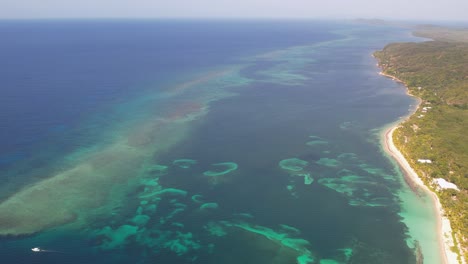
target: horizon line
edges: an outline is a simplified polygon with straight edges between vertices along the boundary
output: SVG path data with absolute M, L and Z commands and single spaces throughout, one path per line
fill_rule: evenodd
M 166 21 L 170 20 L 175 21 L 346 21 L 369 20 L 369 21 L 378 20 L 385 22 L 425 22 L 468 23 L 468 20 L 450 19 L 421 19 L 413 18 L 415 19 L 399 18 L 382 18 L 350 17 L 344 17 L 340 18 L 336 17 L 177 17 L 172 17 L 32 17 L 28 18 L 24 17 L 8 18 L 4 18 L 0 17 L 0 21 L 99 21 Z

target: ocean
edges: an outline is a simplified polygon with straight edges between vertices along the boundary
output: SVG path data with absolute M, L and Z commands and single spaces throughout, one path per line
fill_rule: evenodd
M 322 263 L 430 263 L 440 263 L 434 210 L 430 197 L 409 187 L 397 165 L 382 151 L 381 129 L 409 115 L 417 102 L 407 95 L 404 86 L 380 75 L 372 53 L 393 41 L 421 41 L 411 36 L 408 29 L 361 24 L 345 21 L 89 20 L 8 21 L 0 21 L 0 81 L 0 263 Z

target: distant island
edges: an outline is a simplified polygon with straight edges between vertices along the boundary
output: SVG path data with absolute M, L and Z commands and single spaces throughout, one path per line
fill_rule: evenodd
M 353 20 L 355 21 L 354 22 L 366 24 L 377 25 L 387 25 L 388 23 L 388 22 L 382 19 L 372 18 L 374 19 L 358 18 Z
M 454 230 L 448 233 L 443 230 L 442 238 L 445 244 L 447 255 L 452 254 L 451 259 L 448 255 L 449 263 L 467 263 L 468 255 L 468 142 L 467 136 L 468 126 L 468 29 L 455 29 L 426 25 L 416 27 L 413 35 L 433 40 L 417 43 L 392 43 L 374 54 L 377 59 L 382 70 L 382 74 L 404 83 L 407 87 L 410 94 L 420 99 L 420 103 L 414 114 L 400 124 L 390 135 L 390 139 L 407 162 L 410 170 L 421 179 L 425 186 L 435 193 L 442 206 L 442 228 L 450 227 Z M 402 167 L 405 165 L 399 162 Z
M 447 28 L 434 25 L 421 25 L 416 27 L 415 31 L 413 33 L 414 36 L 429 38 L 439 42 L 463 43 L 468 43 L 468 28 Z

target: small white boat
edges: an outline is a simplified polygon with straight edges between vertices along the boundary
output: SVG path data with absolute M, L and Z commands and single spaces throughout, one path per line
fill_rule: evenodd
M 38 247 L 37 247 L 30 249 L 34 252 L 39 252 L 42 250 Z

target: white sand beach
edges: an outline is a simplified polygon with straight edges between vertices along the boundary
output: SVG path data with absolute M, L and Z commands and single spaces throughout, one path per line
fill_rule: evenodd
M 395 159 L 404 172 L 405 176 L 409 182 L 419 187 L 426 192 L 429 193 L 434 203 L 436 209 L 438 221 L 438 235 L 441 254 L 444 259 L 444 264 L 458 264 L 458 255 L 449 248 L 455 246 L 452 236 L 452 231 L 449 219 L 444 216 L 444 212 L 437 195 L 428 188 L 417 174 L 394 144 L 393 139 L 393 133 L 399 127 L 396 125 L 387 129 L 384 133 L 384 150 Z

